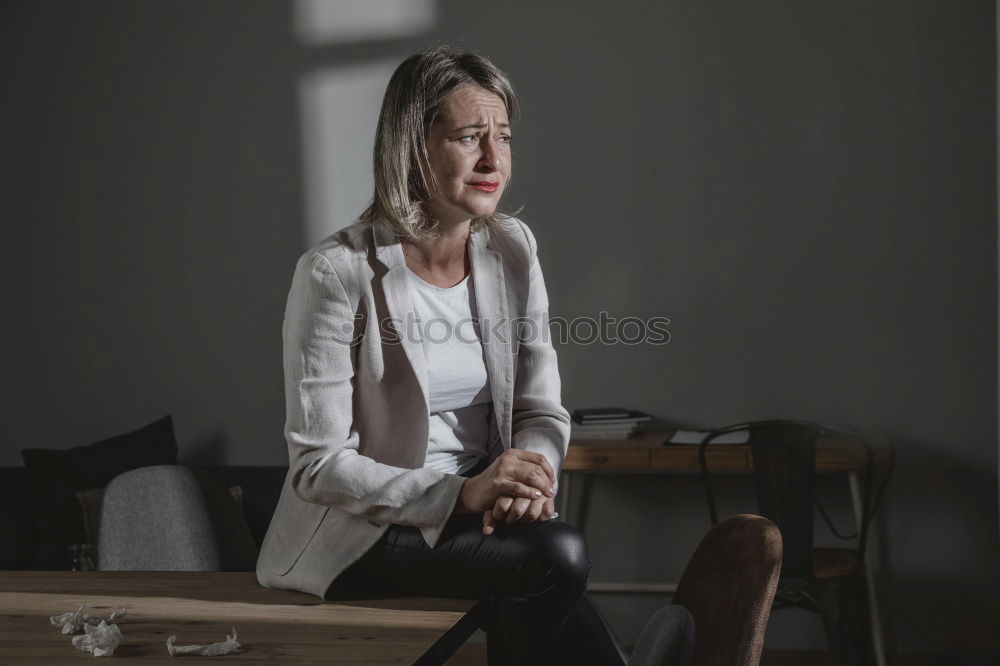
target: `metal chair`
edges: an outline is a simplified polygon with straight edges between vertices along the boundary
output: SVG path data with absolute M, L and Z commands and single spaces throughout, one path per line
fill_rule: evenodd
M 842 664 L 868 665 L 876 654 L 881 662 L 881 640 L 873 642 L 864 578 L 864 558 L 870 525 L 893 468 L 891 447 L 889 471 L 878 491 L 874 491 L 875 453 L 870 441 L 861 433 L 847 428 L 803 420 L 765 420 L 732 425 L 709 432 L 699 446 L 699 459 L 712 525 L 719 522 L 707 453 L 714 440 L 728 433 L 748 431 L 759 513 L 773 521 L 781 531 L 784 546 L 781 576 L 772 608 L 798 607 L 819 613 L 823 620 L 831 650 Z M 817 502 L 815 488 L 816 440 L 831 435 L 852 439 L 864 451 L 865 459 L 860 521 L 856 535 L 842 535 L 834 527 L 827 514 Z M 817 509 L 835 534 L 842 538 L 857 538 L 857 548 L 816 548 L 813 543 L 814 515 Z

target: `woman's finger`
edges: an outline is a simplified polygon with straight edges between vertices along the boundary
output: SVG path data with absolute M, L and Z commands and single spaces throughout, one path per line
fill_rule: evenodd
M 548 472 L 541 466 L 532 461 L 523 460 L 517 469 L 514 478 L 524 483 L 540 490 L 544 496 L 551 497 L 555 496 L 556 488 L 555 483 Z M 544 456 L 538 456 L 544 461 Z
M 543 498 L 531 502 L 519 522 L 534 522 L 540 519 L 544 513 L 546 504 L 551 500 Z
M 519 497 L 514 500 L 506 514 L 505 521 L 507 524 L 518 522 L 527 510 L 532 502 L 532 500 L 525 498 Z
M 508 495 L 531 500 L 546 496 L 539 489 L 511 479 L 500 481 L 499 494 Z
M 496 501 L 493 508 L 487 512 L 491 519 L 490 524 L 492 527 L 490 534 L 495 529 L 495 525 L 499 522 L 510 522 L 505 519 L 510 508 L 515 499 L 508 496 L 499 496 Z M 557 518 L 559 514 L 555 510 L 554 501 L 551 499 L 535 500 L 532 504 L 539 504 L 541 508 L 537 515 L 532 514 L 526 519 L 524 515 L 518 522 L 527 522 L 535 520 L 539 520 L 543 521 Z M 484 519 L 484 526 L 487 524 Z
M 501 496 L 496 501 L 492 512 L 492 516 L 495 521 L 503 520 L 506 516 L 514 500 L 514 498 L 506 496 Z
M 494 519 L 492 514 L 492 510 L 484 511 L 483 522 L 483 534 L 487 536 L 493 533 L 495 528 L 495 524 Z

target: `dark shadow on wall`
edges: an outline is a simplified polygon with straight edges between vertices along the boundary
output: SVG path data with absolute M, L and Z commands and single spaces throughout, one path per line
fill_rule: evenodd
M 954 646 L 959 653 L 996 654 L 1000 649 L 1000 641 L 994 628 L 1000 625 L 1000 550 L 995 529 L 998 522 L 996 460 L 976 461 L 947 455 L 949 443 L 889 433 L 897 448 L 897 467 L 877 522 L 878 548 L 872 551 L 879 571 L 878 588 L 889 646 L 898 641 L 903 652 L 921 636 L 935 636 L 941 644 Z
M 14 364 L 22 385 L 9 404 L 28 423 L 40 424 L 34 435 L 46 443 L 87 441 L 119 423 L 141 420 L 151 404 L 177 415 L 182 456 L 190 441 L 222 422 L 246 462 L 276 461 L 281 456 L 257 448 L 273 445 L 283 419 L 280 328 L 291 271 L 302 248 L 302 203 L 295 79 L 300 56 L 289 32 L 288 7 L 269 2 L 248 13 L 225 3 L 171 5 L 114 1 L 95 5 L 67 2 L 6 5 L 2 31 L 10 101 L 0 111 L 5 126 L 18 128 L 8 148 L 17 165 L 11 172 L 11 219 L 17 220 L 23 239 L 13 261 L 20 288 L 13 296 L 28 326 L 11 332 L 23 354 Z M 62 406 L 58 419 L 42 413 L 54 404 Z M 4 449 L 0 454 L 11 464 L 17 451 Z M 23 428 L 7 441 L 23 440 Z
M 423 37 L 361 41 L 331 47 L 300 44 L 293 30 L 294 3 L 265 3 L 249 11 L 235 2 L 171 5 L 111 0 L 96 6 L 64 1 L 4 5 L 0 25 L 0 51 L 8 97 L 0 110 L 0 121 L 7 129 L 3 171 L 10 195 L 5 211 L 17 251 L 4 266 L 16 288 L 9 306 L 25 326 L 4 328 L 5 347 L 20 350 L 12 359 L 17 388 L 6 384 L 2 398 L 19 419 L 6 422 L 0 464 L 19 464 L 19 442 L 57 447 L 94 439 L 153 413 L 171 411 L 177 419 L 181 454 L 203 455 L 200 442 L 218 432 L 232 445 L 212 452 L 233 464 L 280 464 L 287 459 L 282 440 L 284 409 L 280 327 L 295 261 L 311 241 L 306 238 L 304 169 L 299 82 L 307 73 L 412 51 L 429 41 Z
M 227 458 L 227 439 L 223 429 L 197 437 L 189 443 L 183 457 L 179 462 L 186 465 L 213 466 L 224 465 Z

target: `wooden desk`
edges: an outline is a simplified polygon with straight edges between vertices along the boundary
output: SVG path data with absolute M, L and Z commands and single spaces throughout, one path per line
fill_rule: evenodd
M 571 477 L 576 474 L 642 473 L 681 474 L 700 473 L 698 445 L 663 445 L 673 435 L 673 431 L 651 430 L 623 440 L 572 438 L 562 468 L 557 499 L 557 509 L 562 520 L 569 522 Z M 863 511 L 859 475 L 867 466 L 867 457 L 863 447 L 853 440 L 842 437 L 830 437 L 816 441 L 816 469 L 818 474 L 846 474 L 855 522 L 859 527 Z M 705 456 L 712 473 L 751 474 L 753 469 L 749 445 L 715 445 L 708 448 Z M 676 583 L 644 583 L 588 582 L 588 592 L 673 594 L 676 590 Z M 867 584 L 877 664 L 883 666 L 885 662 L 878 608 L 869 560 L 866 553 L 865 579 Z M 868 435 L 875 451 L 877 469 L 887 469 L 889 461 L 887 440 L 883 434 Z M 584 483 L 581 501 L 581 514 L 575 524 L 583 532 L 590 483 Z M 875 538 L 878 533 L 873 530 L 868 533 Z
M 563 467 L 563 471 L 593 473 L 622 473 L 645 472 L 676 473 L 699 473 L 698 445 L 662 445 L 673 435 L 673 431 L 650 431 L 640 433 L 628 439 L 612 440 L 572 438 Z M 818 440 L 816 451 L 816 470 L 820 474 L 864 471 L 867 463 L 865 452 L 857 443 L 842 437 L 831 437 Z M 714 445 L 705 452 L 712 473 L 751 473 L 753 469 L 749 445 Z M 884 435 L 872 436 L 877 465 L 884 468 L 888 461 Z
M 557 503 L 557 510 L 564 521 L 569 521 L 571 478 L 576 475 L 639 473 L 672 474 L 700 474 L 698 445 L 663 445 L 674 433 L 667 430 L 651 430 L 623 440 L 572 438 L 561 471 Z M 863 507 L 858 474 L 867 467 L 866 453 L 861 445 L 846 437 L 830 437 L 818 440 L 816 447 L 816 469 L 819 474 L 846 474 L 856 523 L 860 524 Z M 750 445 L 715 445 L 708 448 L 706 458 L 712 474 L 751 474 L 753 469 Z M 592 583 L 587 590 L 598 592 L 673 592 L 675 584 L 638 584 Z M 884 434 L 869 435 L 876 455 L 876 467 L 883 470 L 888 464 L 888 447 Z M 575 523 L 579 529 L 583 530 L 590 483 L 583 483 L 580 515 Z
M 164 643 L 169 635 L 176 635 L 178 644 L 222 642 L 235 625 L 242 651 L 222 658 L 223 663 L 274 661 L 335 664 L 442 663 L 441 654 L 427 652 L 450 632 L 460 632 L 456 647 L 476 629 L 466 625 L 474 600 L 414 598 L 325 602 L 309 595 L 260 587 L 253 573 L 181 572 L 67 572 L 5 571 L 0 573 L 0 663 L 77 663 L 94 658 L 72 646 L 71 639 L 49 623 L 49 617 L 75 609 L 85 602 L 98 608 L 93 612 L 105 616 L 113 609 L 126 605 L 129 614 L 118 622 L 125 639 L 113 655 L 153 663 L 177 665 L 179 660 L 169 656 Z

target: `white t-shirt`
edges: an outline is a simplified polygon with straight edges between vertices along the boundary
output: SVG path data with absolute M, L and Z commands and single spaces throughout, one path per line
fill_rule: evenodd
M 449 473 L 460 474 L 475 466 L 487 453 L 489 434 L 489 419 L 492 397 L 480 336 L 473 323 L 476 312 L 474 290 L 469 288 L 470 275 L 454 286 L 447 288 L 438 287 L 425 282 L 407 267 L 411 297 L 421 334 L 426 362 L 429 397 L 429 440 L 424 466 Z

